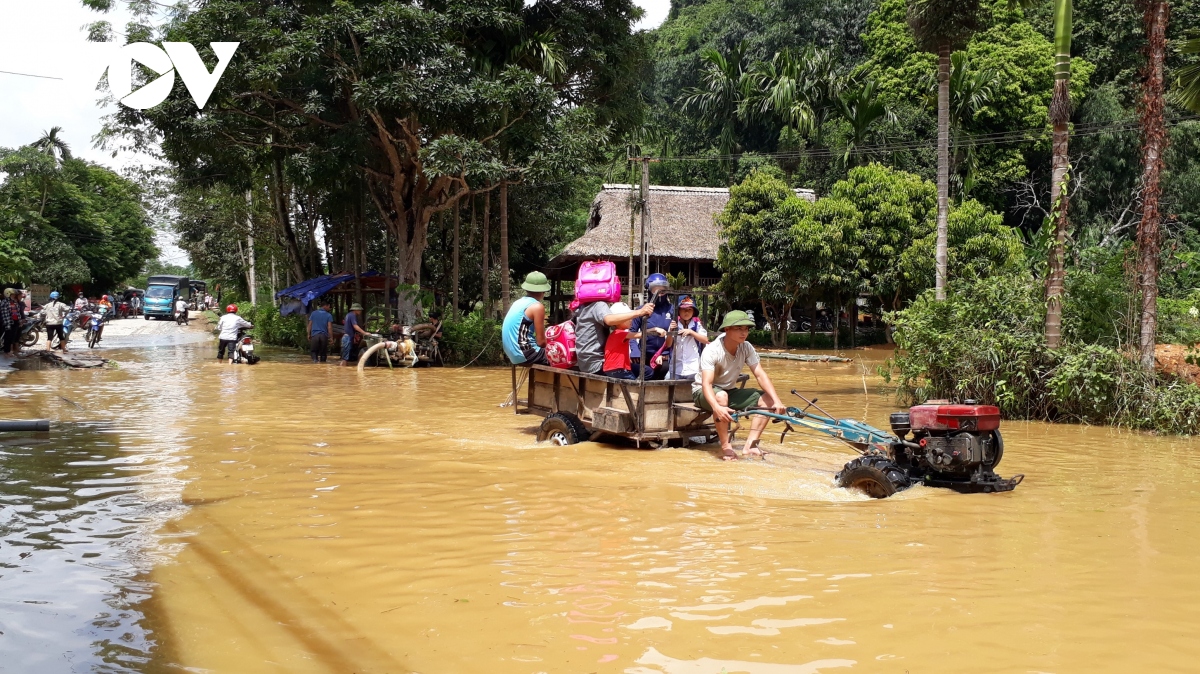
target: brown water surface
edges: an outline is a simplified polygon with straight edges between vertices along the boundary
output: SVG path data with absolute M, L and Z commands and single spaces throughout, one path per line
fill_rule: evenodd
M 971 496 L 920 487 L 878 502 L 833 488 L 832 475 L 853 453 L 822 436 L 790 435 L 765 462 L 721 463 L 714 448 L 649 451 L 593 442 L 560 449 L 535 443 L 536 419 L 498 407 L 509 391 L 508 369 L 347 370 L 273 353 L 255 368 L 218 364 L 206 345 L 117 352 L 122 368 L 96 372 L 26 371 L 8 378 L 19 394 L 0 398 L 0 417 L 50 416 L 65 421 L 108 421 L 134 409 L 136 420 L 115 426 L 123 453 L 149 456 L 182 485 L 168 490 L 163 478 L 138 487 L 146 499 L 186 504 L 141 545 L 149 564 L 137 581 L 153 593 L 130 603 L 146 636 L 148 661 L 129 669 L 222 672 L 611 672 L 672 674 L 858 672 L 1056 672 L 1194 671 L 1200 652 L 1200 579 L 1194 569 L 1200 545 L 1200 445 L 1190 440 L 1067 425 L 1005 422 L 1006 456 L 999 473 L 1028 475 L 1015 493 Z M 872 374 L 874 366 L 764 361 L 780 389 L 812 392 L 830 412 L 884 426 L 895 405 Z

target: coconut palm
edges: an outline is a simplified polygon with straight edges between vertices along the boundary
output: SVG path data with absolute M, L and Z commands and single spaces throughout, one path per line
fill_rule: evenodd
M 937 55 L 938 109 L 937 245 L 936 250 L 936 298 L 944 301 L 948 256 L 947 246 L 949 197 L 949 174 L 951 53 L 966 43 L 978 26 L 980 0 L 911 0 L 908 9 L 908 22 L 919 48 Z
M 54 161 L 56 167 L 60 167 L 64 161 L 70 160 L 72 156 L 69 145 L 59 136 L 63 129 L 59 126 L 54 126 L 48 131 L 44 131 L 42 136 L 31 144 L 32 147 L 50 156 Z M 43 216 L 48 194 L 49 180 L 43 178 L 43 194 L 39 211 L 39 216 Z

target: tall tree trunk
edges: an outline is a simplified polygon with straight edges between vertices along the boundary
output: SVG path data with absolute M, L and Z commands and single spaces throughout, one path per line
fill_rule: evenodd
M 247 275 L 249 296 L 251 305 L 257 305 L 256 270 L 253 229 L 253 209 L 252 192 L 248 189 L 246 193 L 247 208 L 247 242 L 248 270 Z
M 832 311 L 833 348 L 835 352 L 839 350 L 841 298 L 840 293 L 836 293 L 834 304 Z
M 938 57 L 938 98 L 937 195 L 936 289 L 936 299 L 945 300 L 948 264 L 948 221 L 949 199 L 949 161 L 950 128 L 949 120 L 951 61 L 951 45 L 947 42 L 940 45 Z
M 490 190 L 485 195 L 482 226 L 482 309 L 484 318 L 490 318 L 491 314 L 489 279 L 490 235 Z
M 454 226 L 453 237 L 452 262 L 452 296 L 453 318 L 458 319 L 460 308 L 460 231 L 461 209 L 461 203 L 454 206 L 454 217 L 453 222 Z
M 1065 246 L 1069 225 L 1067 213 L 1069 196 L 1068 184 L 1069 176 L 1069 122 L 1071 105 L 1069 97 L 1073 0 L 1055 0 L 1055 40 L 1056 54 L 1054 90 L 1049 115 L 1053 128 L 1053 148 L 1051 194 L 1051 216 L 1054 221 L 1054 243 L 1050 251 L 1048 272 L 1045 285 L 1047 309 L 1045 328 L 1045 340 L 1048 348 L 1057 349 L 1061 343 L 1062 300 L 1065 276 Z
M 1167 0 L 1145 0 L 1144 4 L 1144 22 L 1147 41 L 1147 61 L 1145 66 L 1143 98 L 1141 106 L 1141 123 L 1143 135 L 1142 216 L 1138 231 L 1138 283 L 1141 296 L 1140 359 L 1142 367 L 1150 373 L 1154 373 L 1157 324 L 1157 305 L 1160 239 L 1160 215 L 1159 211 L 1160 181 L 1164 154 L 1168 141 L 1164 117 L 1164 58 L 1166 47 L 1166 30 L 1169 18 L 1169 6 Z
M 282 159 L 276 152 L 272 152 L 270 190 L 274 215 L 281 234 L 281 238 L 288 256 L 290 265 L 299 278 L 306 278 L 304 258 L 301 254 L 295 231 L 292 225 L 288 203 L 287 191 L 282 173 Z
M 508 227 L 508 180 L 502 180 L 500 184 L 499 198 L 500 252 L 501 290 L 503 311 L 506 315 L 511 302 Z

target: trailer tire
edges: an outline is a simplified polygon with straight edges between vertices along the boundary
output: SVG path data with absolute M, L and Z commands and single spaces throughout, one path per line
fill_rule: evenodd
M 537 438 L 540 443 L 548 440 L 553 444 L 559 446 L 571 445 L 588 440 L 590 434 L 584 426 L 581 420 L 573 414 L 567 413 L 555 413 L 546 417 L 540 426 Z
M 879 456 L 865 456 L 847 463 L 836 476 L 836 482 L 838 487 L 860 491 L 872 498 L 885 498 L 909 487 L 911 483 L 903 470 L 889 459 Z

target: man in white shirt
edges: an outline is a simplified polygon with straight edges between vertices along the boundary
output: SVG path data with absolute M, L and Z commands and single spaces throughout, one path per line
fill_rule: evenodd
M 176 300 L 175 307 L 176 317 L 182 316 L 185 326 L 188 322 L 188 306 L 187 301 L 180 297 Z
M 230 356 L 229 363 L 233 362 L 232 358 L 236 344 L 239 328 L 253 328 L 252 324 L 237 315 L 238 305 L 231 304 L 226 307 L 226 313 L 218 320 L 217 327 L 219 334 L 218 360 L 224 359 L 227 348 Z
M 735 460 L 739 457 L 732 447 L 729 434 L 733 411 L 752 408 L 767 409 L 780 413 L 785 411 L 769 377 L 763 369 L 754 347 L 746 340 L 754 323 L 744 311 L 729 311 L 720 325 L 721 334 L 705 347 L 700 359 L 700 369 L 693 384 L 693 399 L 698 408 L 712 413 L 725 460 Z M 769 419 L 765 416 L 755 414 L 743 450 L 743 455 L 763 456 L 757 445 Z M 748 366 L 762 389 L 735 388 L 743 366 Z

